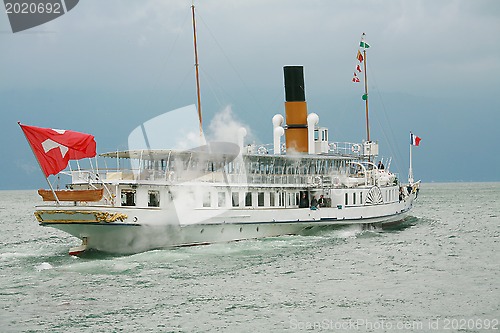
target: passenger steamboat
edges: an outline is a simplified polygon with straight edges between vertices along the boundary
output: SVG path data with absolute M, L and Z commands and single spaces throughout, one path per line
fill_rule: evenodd
M 110 162 L 103 168 L 97 165 L 87 170 L 80 169 L 70 170 L 71 180 L 64 190 L 38 190 L 45 203 L 36 207 L 35 215 L 40 225 L 53 227 L 68 233 L 82 240 L 82 244 L 70 250 L 70 254 L 78 254 L 90 249 L 112 253 L 127 254 L 162 248 L 197 245 L 287 235 L 310 233 L 320 228 L 352 225 L 383 226 L 399 223 L 404 220 L 417 198 L 420 182 L 414 182 L 410 162 L 410 177 L 404 185 L 390 169 L 390 159 L 378 164 L 379 144 L 368 137 L 360 143 L 330 141 L 328 128 L 319 126 L 319 115 L 307 111 L 303 70 L 302 66 L 285 66 L 284 71 L 285 95 L 285 116 L 277 113 L 269 122 L 269 128 L 273 130 L 273 147 L 245 143 L 245 129 L 237 131 L 234 142 L 207 142 L 191 149 L 131 149 L 106 153 L 99 155 Z M 50 139 L 58 143 L 48 148 L 64 145 L 56 139 Z M 116 163 L 116 168 L 107 166 Z

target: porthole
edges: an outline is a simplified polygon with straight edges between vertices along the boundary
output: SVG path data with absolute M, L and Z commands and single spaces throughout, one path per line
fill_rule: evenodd
M 202 229 L 201 228 L 200 233 L 203 233 L 204 231 L 204 229 Z
M 239 229 L 239 230 L 241 233 L 243 229 L 242 228 L 241 226 Z
M 259 232 L 259 227 L 258 228 L 257 226 L 256 231 Z

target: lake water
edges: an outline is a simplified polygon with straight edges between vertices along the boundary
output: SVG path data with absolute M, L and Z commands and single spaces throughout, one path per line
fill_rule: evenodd
M 362 230 L 356 227 L 325 231 L 311 236 L 291 236 L 168 250 L 158 250 L 127 256 L 114 256 L 92 253 L 81 258 L 68 256 L 69 247 L 79 245 L 80 241 L 55 229 L 37 226 L 32 207 L 40 201 L 35 191 L 0 191 L 0 332 L 261 332 L 306 331 L 401 332 L 465 332 L 500 331 L 500 183 L 454 183 L 450 184 L 423 184 L 412 216 L 402 226 L 392 230 Z

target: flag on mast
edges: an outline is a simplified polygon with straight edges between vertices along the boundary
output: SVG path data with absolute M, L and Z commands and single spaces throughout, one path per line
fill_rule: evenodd
M 18 123 L 23 131 L 42 170 L 46 177 L 50 175 L 54 175 L 65 169 L 70 160 L 77 160 L 88 157 L 94 157 L 96 154 L 96 143 L 93 135 L 68 130 L 64 130 L 45 128 L 25 125 Z
M 364 60 L 363 56 L 359 50 L 358 50 L 357 54 L 357 58 L 360 63 L 363 62 L 363 58 Z
M 417 136 L 410 132 L 410 144 L 414 146 L 419 146 L 421 139 L 421 138 Z
M 365 49 L 370 47 L 370 45 L 369 44 L 365 42 L 365 36 L 366 36 L 364 32 L 361 37 L 360 46 L 360 47 Z

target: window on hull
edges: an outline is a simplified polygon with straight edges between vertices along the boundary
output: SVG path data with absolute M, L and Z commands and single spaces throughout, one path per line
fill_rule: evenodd
M 232 192 L 232 206 L 235 207 L 239 207 L 239 192 Z
M 218 192 L 218 207 L 225 207 L 226 205 L 226 193 L 224 192 Z
M 121 205 L 124 206 L 136 206 L 136 191 L 131 189 L 124 189 L 122 190 L 121 191 Z
M 154 190 L 150 190 L 149 192 L 148 190 L 148 207 L 159 207 L 160 205 L 160 195 L 159 191 Z
M 250 192 L 246 192 L 245 199 L 245 206 L 247 207 L 251 207 L 252 205 L 252 193 Z
M 207 192 L 203 193 L 203 207 L 207 208 L 210 207 L 211 207 L 211 199 L 210 192 Z
M 278 203 L 280 207 L 285 207 L 285 192 L 279 192 L 278 195 L 279 202 Z
M 263 207 L 264 205 L 264 192 L 259 192 L 258 195 L 258 205 L 259 207 Z

